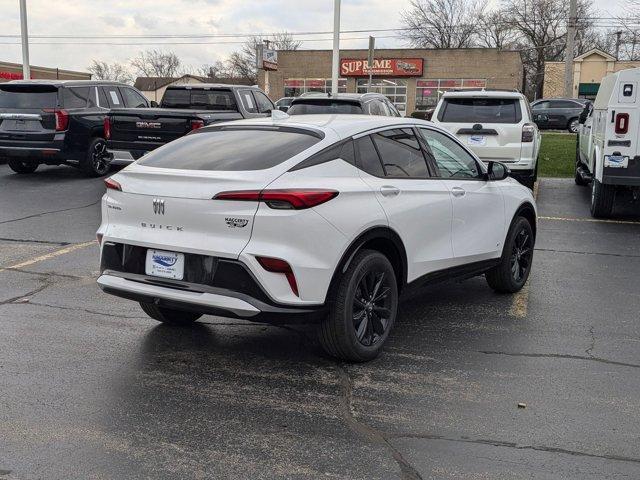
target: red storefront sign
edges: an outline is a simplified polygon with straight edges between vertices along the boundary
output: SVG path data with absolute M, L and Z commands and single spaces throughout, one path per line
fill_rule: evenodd
M 18 80 L 23 79 L 23 74 L 21 73 L 17 73 L 4 71 L 0 71 L 0 78 L 8 80 Z
M 374 59 L 372 68 L 369 68 L 367 59 L 340 59 L 340 76 L 367 76 L 370 74 L 376 76 L 399 77 L 418 76 L 422 76 L 423 72 L 423 59 L 415 58 L 398 58 L 394 59 Z

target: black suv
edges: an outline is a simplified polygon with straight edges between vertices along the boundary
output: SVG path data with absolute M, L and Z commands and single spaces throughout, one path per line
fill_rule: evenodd
M 290 106 L 287 111 L 289 115 L 312 114 L 357 114 L 391 116 L 399 117 L 401 116 L 396 107 L 389 101 L 387 97 L 379 93 L 366 93 L 362 94 L 348 93 L 341 93 L 334 95 L 323 93 L 310 92 L 293 99 Z
M 533 115 L 533 119 L 539 128 L 567 129 L 572 133 L 577 133 L 579 126 L 579 117 L 585 106 L 590 101 L 585 99 L 575 99 L 556 98 L 552 99 L 541 99 L 532 103 L 531 107 Z
M 119 83 L 103 81 L 38 81 L 14 81 L 0 84 L 0 155 L 6 158 L 11 169 L 18 173 L 33 173 L 40 164 L 53 165 L 67 164 L 78 167 L 91 176 L 102 176 L 108 172 L 109 166 L 106 156 L 106 144 L 104 138 L 104 119 L 111 108 L 124 107 L 149 107 L 150 103 L 140 92 L 132 87 Z

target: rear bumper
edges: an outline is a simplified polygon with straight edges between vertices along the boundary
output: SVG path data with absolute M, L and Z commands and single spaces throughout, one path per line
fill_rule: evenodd
M 26 160 L 29 159 L 34 161 L 52 159 L 54 160 L 63 159 L 64 143 L 64 139 L 44 142 L 26 141 L 14 141 L 0 140 L 0 156 L 4 156 L 10 158 L 18 158 Z
M 122 150 L 109 150 L 108 148 L 107 152 L 110 156 L 110 164 L 115 165 L 127 165 L 137 160 L 141 155 L 134 158 L 133 153 L 128 151 Z
M 603 170 L 602 183 L 610 185 L 631 186 L 640 186 L 640 156 L 636 156 L 629 159 L 628 166 L 627 168 L 618 168 L 604 167 Z
M 183 282 L 175 282 L 144 275 L 122 273 L 107 270 L 98 278 L 97 283 L 105 293 L 140 302 L 151 303 L 162 307 L 254 321 L 277 324 L 318 322 L 326 312 L 323 305 L 308 307 L 292 307 L 266 303 L 248 295 L 230 290 Z

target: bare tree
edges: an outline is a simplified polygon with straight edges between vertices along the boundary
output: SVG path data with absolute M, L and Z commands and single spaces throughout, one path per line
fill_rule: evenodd
M 476 34 L 477 42 L 478 46 L 489 48 L 496 48 L 501 50 L 513 48 L 517 42 L 519 34 L 508 21 L 503 11 L 499 10 L 495 10 L 482 14 L 478 19 L 478 28 Z
M 218 60 L 212 64 L 204 64 L 197 70 L 197 74 L 201 76 L 215 79 L 220 78 L 230 77 L 231 75 L 229 74 L 228 67 L 224 62 Z
M 640 0 L 630 0 L 624 5 L 623 14 L 617 17 L 617 22 L 620 26 L 617 30 L 621 32 L 619 46 L 619 58 L 626 60 L 636 60 L 640 59 L 640 29 L 638 25 L 640 22 Z
M 484 13 L 486 6 L 486 0 L 411 0 L 409 8 L 401 13 L 401 22 L 404 28 L 401 34 L 412 47 L 441 48 L 445 49 L 454 48 L 466 48 L 474 45 L 475 37 L 479 27 L 478 19 Z
M 150 77 L 154 76 L 163 77 L 174 77 L 178 75 L 180 71 L 181 62 L 175 53 L 171 52 L 164 52 L 156 50 L 148 50 L 139 53 L 138 56 L 130 60 L 131 66 L 135 68 L 138 75 Z
M 116 62 L 109 64 L 103 61 L 99 61 L 94 59 L 88 69 L 96 80 L 108 80 L 131 84 L 133 80 L 131 73 L 124 65 Z

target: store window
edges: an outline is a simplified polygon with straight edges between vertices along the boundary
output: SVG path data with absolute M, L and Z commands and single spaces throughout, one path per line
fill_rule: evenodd
M 418 79 L 416 85 L 416 110 L 426 110 L 435 107 L 443 93 L 454 88 L 486 88 L 486 79 Z
M 332 79 L 284 79 L 284 97 L 296 97 L 308 92 L 318 92 L 327 93 L 331 92 L 332 84 Z M 347 80 L 342 78 L 343 79 L 338 79 L 338 93 L 346 93 L 347 85 Z
M 369 87 L 369 81 L 367 78 L 357 79 L 357 93 L 363 93 L 372 92 L 381 93 L 387 97 L 395 106 L 397 108 L 401 115 L 405 115 L 406 110 L 407 88 L 407 79 L 385 78 L 375 78 L 372 80 L 371 87 Z

